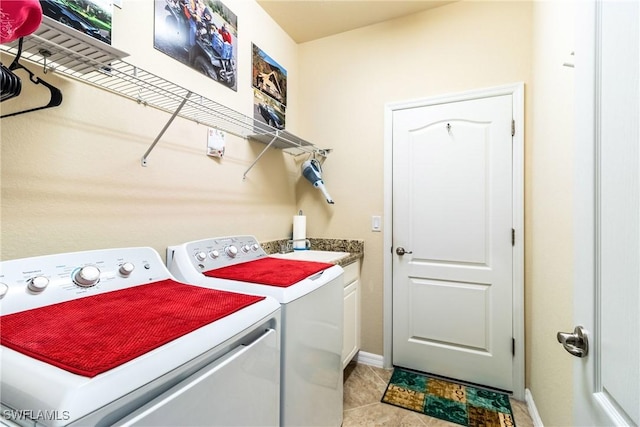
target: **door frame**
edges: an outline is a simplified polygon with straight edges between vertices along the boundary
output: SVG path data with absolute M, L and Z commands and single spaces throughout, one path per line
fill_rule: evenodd
M 515 132 L 513 138 L 512 165 L 512 203 L 513 227 L 515 231 L 515 242 L 513 250 L 513 337 L 515 341 L 515 354 L 513 358 L 513 397 L 519 400 L 525 400 L 525 336 L 524 313 L 524 129 L 524 82 L 511 84 L 413 100 L 385 103 L 384 140 L 384 211 L 383 234 L 383 367 L 392 368 L 392 288 L 393 276 L 392 265 L 393 227 L 392 208 L 393 169 L 392 165 L 393 145 L 393 113 L 399 110 L 505 95 L 511 95 L 513 102 L 513 118 L 515 122 Z

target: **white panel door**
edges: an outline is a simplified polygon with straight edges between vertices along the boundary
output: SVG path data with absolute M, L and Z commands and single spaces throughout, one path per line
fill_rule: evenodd
M 576 358 L 574 374 L 574 424 L 582 426 L 603 425 L 640 425 L 640 107 L 640 4 L 636 1 L 590 1 L 577 3 L 578 20 L 576 42 L 576 141 L 575 254 L 574 317 L 576 325 L 584 328 L 590 346 L 586 357 Z
M 393 262 L 393 364 L 396 365 L 507 390 L 513 388 L 512 339 L 512 275 L 513 271 L 512 222 L 512 136 L 513 100 L 510 94 L 400 109 L 393 112 Z

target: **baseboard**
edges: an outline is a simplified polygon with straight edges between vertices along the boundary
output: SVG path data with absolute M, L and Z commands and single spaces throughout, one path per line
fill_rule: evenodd
M 357 362 L 360 363 L 380 368 L 383 368 L 383 356 L 375 354 L 359 351 L 356 357 Z
M 525 401 L 527 404 L 528 411 L 533 423 L 534 427 L 544 427 L 543 423 L 538 412 L 531 392 L 529 389 L 525 389 Z

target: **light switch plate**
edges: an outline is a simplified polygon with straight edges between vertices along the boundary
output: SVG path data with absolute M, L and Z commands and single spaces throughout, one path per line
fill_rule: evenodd
M 371 229 L 375 232 L 380 232 L 381 230 L 381 216 L 372 216 Z

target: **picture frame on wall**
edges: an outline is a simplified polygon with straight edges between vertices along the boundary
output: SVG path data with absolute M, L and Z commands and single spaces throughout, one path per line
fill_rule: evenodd
M 112 17 L 113 5 L 111 0 L 40 0 L 43 14 L 43 19 L 49 19 L 57 22 L 71 29 L 91 37 L 95 40 L 111 45 L 112 23 Z
M 254 92 L 254 119 L 259 122 L 264 123 L 279 131 L 285 129 L 286 115 L 287 91 L 287 71 L 277 62 L 256 45 L 252 43 L 252 85 Z
M 218 0 L 154 0 L 154 48 L 231 89 L 237 92 L 237 75 L 238 17 L 225 4 Z
M 286 114 L 284 105 L 277 102 L 262 92 L 254 88 L 254 119 L 259 122 L 266 124 L 277 130 L 283 130 L 285 127 L 285 120 Z

